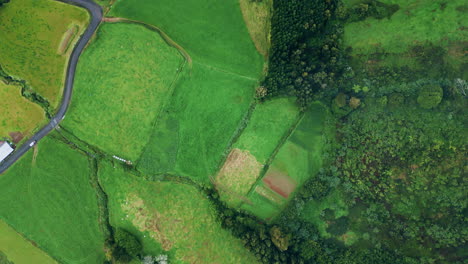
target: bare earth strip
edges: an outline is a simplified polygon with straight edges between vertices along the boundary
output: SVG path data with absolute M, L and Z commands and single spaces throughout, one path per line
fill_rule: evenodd
M 227 190 L 239 197 L 243 197 L 247 194 L 259 175 L 263 165 L 256 160 L 256 158 L 247 151 L 243 151 L 235 147 L 229 154 L 223 166 L 215 179 L 215 185 L 220 191 Z M 233 205 L 242 201 L 235 201 L 234 197 L 230 197 L 227 202 Z

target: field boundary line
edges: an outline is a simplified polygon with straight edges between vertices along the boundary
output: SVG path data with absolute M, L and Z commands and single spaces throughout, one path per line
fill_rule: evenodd
M 36 104 L 42 108 L 47 119 L 50 120 L 52 116 L 52 114 L 49 108 L 51 106 L 49 101 L 39 93 L 29 86 L 26 80 L 17 78 L 17 77 L 11 75 L 4 70 L 0 63 L 0 81 L 2 81 L 8 85 L 17 85 L 21 90 L 21 96 L 32 103 Z
M 197 61 L 194 63 L 197 64 L 213 69 L 213 70 L 227 74 L 236 76 L 241 78 L 250 80 L 254 81 L 258 81 L 259 79 L 260 78 L 256 78 L 244 75 L 237 73 L 224 69 L 214 66 L 204 63 Z
M 17 230 L 15 227 L 10 224 L 4 219 L 0 219 L 0 222 L 3 222 L 7 227 L 11 228 L 14 232 L 25 240 L 29 243 L 34 247 L 41 251 L 43 254 L 49 257 L 57 263 L 57 264 L 60 263 L 59 259 L 53 256 L 44 249 L 42 248 L 34 241 L 25 236 L 24 234 L 18 231 Z
M 246 195 L 249 196 L 253 191 L 254 193 L 255 188 L 260 182 L 261 181 L 268 170 L 271 164 L 279 151 L 289 138 L 294 132 L 303 118 L 305 114 L 305 111 L 301 111 L 293 124 L 285 133 L 265 163 L 257 179 L 254 184 L 250 187 L 250 189 Z
M 242 118 L 239 123 L 236 129 L 233 133 L 222 155 L 222 157 L 220 161 L 217 166 L 216 173 L 217 175 L 226 161 L 227 157 L 228 157 L 233 145 L 235 144 L 247 126 L 258 103 L 256 99 L 253 99 L 247 111 Z M 212 177 L 214 176 L 209 176 Z
M 143 149 L 138 158 L 134 163 L 136 168 L 137 167 L 150 142 L 152 138 L 154 130 L 159 122 L 161 118 L 161 113 L 168 107 L 169 103 L 175 92 L 176 88 L 176 84 L 180 78 L 181 73 L 184 71 L 187 62 L 185 59 L 184 62 L 180 64 L 180 68 L 179 69 L 175 75 L 169 87 L 169 90 L 167 95 L 152 123 L 151 135 L 150 136 Z
M 129 23 L 141 25 L 153 31 L 155 31 L 160 34 L 160 35 L 167 44 L 177 49 L 186 60 L 191 70 L 192 68 L 192 59 L 188 52 L 181 46 L 169 37 L 165 32 L 158 27 L 144 22 L 125 18 L 117 17 L 105 17 L 101 20 L 104 22 L 115 23 L 121 22 L 125 23 Z

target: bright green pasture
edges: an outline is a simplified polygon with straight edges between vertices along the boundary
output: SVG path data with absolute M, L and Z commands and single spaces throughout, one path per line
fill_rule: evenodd
M 160 28 L 187 51 L 195 61 L 235 73 L 251 77 L 258 78 L 261 73 L 263 61 L 261 55 L 257 52 L 249 34 L 242 16 L 238 0 L 187 0 L 183 1 L 161 0 L 118 0 L 112 8 L 109 16 L 123 17 L 140 21 L 151 24 Z
M 247 126 L 243 131 L 241 135 L 233 147 L 248 151 L 256 157 L 257 161 L 263 164 L 268 160 L 279 143 L 281 139 L 289 130 L 297 119 L 299 113 L 299 109 L 293 99 L 289 98 L 279 98 L 260 103 L 258 104 L 252 114 Z
M 97 146 L 110 154 L 114 154 L 133 161 L 137 159 L 149 139 L 154 121 L 163 107 L 172 90 L 172 85 L 182 62 L 182 58 L 176 49 L 169 47 L 158 34 L 142 26 L 133 24 L 118 23 L 116 24 L 103 24 L 100 28 L 96 39 L 81 56 L 76 75 L 75 82 L 74 94 L 70 109 L 64 122 L 64 126 L 80 139 Z
M 196 188 L 189 185 L 172 182 L 149 182 L 143 179 L 126 173 L 119 167 L 115 168 L 107 163 L 101 163 L 99 167 L 99 177 L 109 198 L 110 221 L 112 225 L 124 228 L 135 234 L 143 243 L 145 254 L 159 254 L 163 251 L 169 251 L 171 263 L 257 263 L 255 258 L 242 244 L 240 240 L 236 238 L 227 230 L 223 229 L 215 216 L 216 211 L 208 198 Z
M 425 42 L 431 42 L 440 46 L 448 46 L 453 42 L 464 41 L 468 38 L 468 34 L 465 28 L 468 24 L 468 17 L 465 12 L 460 11 L 460 7 L 467 4 L 465 0 L 380 0 L 389 4 L 398 4 L 401 8 L 389 19 L 384 19 L 378 20 L 374 18 L 369 18 L 363 21 L 347 24 L 345 27 L 344 41 L 346 46 L 352 46 L 354 54 L 367 54 L 374 53 L 382 49 L 389 53 L 399 53 L 406 52 L 409 47 L 418 44 L 425 44 Z M 352 2 L 350 0 L 344 2 Z
M 43 251 L 36 247 L 4 222 L 0 220 L 0 255 L 2 252 L 6 254 L 7 258 L 14 263 L 19 264 L 27 264 L 31 263 L 48 264 L 56 263 L 56 261 L 49 256 Z
M 209 176 L 214 176 L 236 130 L 240 125 L 252 101 L 256 80 L 245 78 L 219 71 L 210 67 L 194 63 L 192 71 L 186 71 L 179 81 L 172 97 L 167 103 L 167 107 L 157 121 L 150 141 L 137 165 L 138 169 L 149 174 L 155 174 L 168 172 L 183 176 L 188 176 L 197 181 L 203 183 L 209 183 Z
M 66 145 L 49 138 L 45 138 L 37 145 L 38 153 L 35 162 L 32 149 L 6 172 L 0 176 L 0 219 L 2 219 L 27 238 L 35 242 L 42 249 L 59 261 L 65 263 L 102 263 L 104 256 L 103 244 L 104 239 L 98 225 L 98 212 L 96 194 L 90 183 L 90 171 L 87 157 L 73 150 Z
M 89 19 L 88 13 L 83 9 L 67 4 L 51 0 L 14 0 L 0 8 L 0 62 L 7 73 L 20 79 L 26 80 L 34 90 L 49 100 L 52 107 L 57 107 L 62 92 L 66 66 L 71 49 L 65 54 L 58 54 L 58 49 L 62 40 L 62 36 L 66 33 L 70 25 L 74 24 L 79 26 L 80 32 L 85 29 Z
M 296 190 L 301 187 L 305 181 L 316 174 L 322 165 L 322 159 L 321 154 L 324 141 L 324 128 L 327 111 L 323 105 L 319 103 L 314 103 L 304 115 L 296 128 L 279 150 L 268 170 L 273 170 L 288 175 L 296 184 Z M 251 200 L 255 202 L 253 206 L 246 203 L 242 204 L 242 208 L 263 219 L 269 220 L 275 217 L 282 209 L 286 204 L 286 199 L 275 206 L 271 205 L 271 201 L 260 196 L 253 187 L 248 197 Z M 264 186 L 260 178 L 257 186 Z M 288 200 L 295 196 L 292 192 Z M 264 207 L 269 210 L 260 209 Z
M 24 135 L 30 135 L 38 125 L 44 123 L 46 120 L 43 109 L 38 105 L 31 102 L 21 95 L 21 87 L 14 85 L 7 85 L 0 79 L 0 98 L 8 98 L 2 104 L 0 119 L 0 138 L 7 137 L 10 132 L 20 131 Z

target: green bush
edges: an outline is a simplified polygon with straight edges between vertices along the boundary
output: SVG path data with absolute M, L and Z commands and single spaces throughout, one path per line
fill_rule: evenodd
M 443 91 L 441 87 L 438 85 L 427 85 L 423 87 L 422 88 L 418 96 L 417 101 L 418 103 L 422 108 L 429 109 L 436 107 L 442 100 L 443 95 Z
M 119 228 L 118 227 L 115 231 L 114 236 L 116 248 L 120 249 L 124 249 L 128 254 L 129 255 L 133 257 L 137 257 L 141 252 L 142 250 L 142 246 L 140 242 L 134 235 L 123 229 Z

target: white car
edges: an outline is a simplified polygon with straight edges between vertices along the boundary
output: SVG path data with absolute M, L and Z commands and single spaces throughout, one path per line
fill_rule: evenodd
M 31 147 L 33 147 L 36 143 L 38 141 L 33 141 L 28 145 Z

